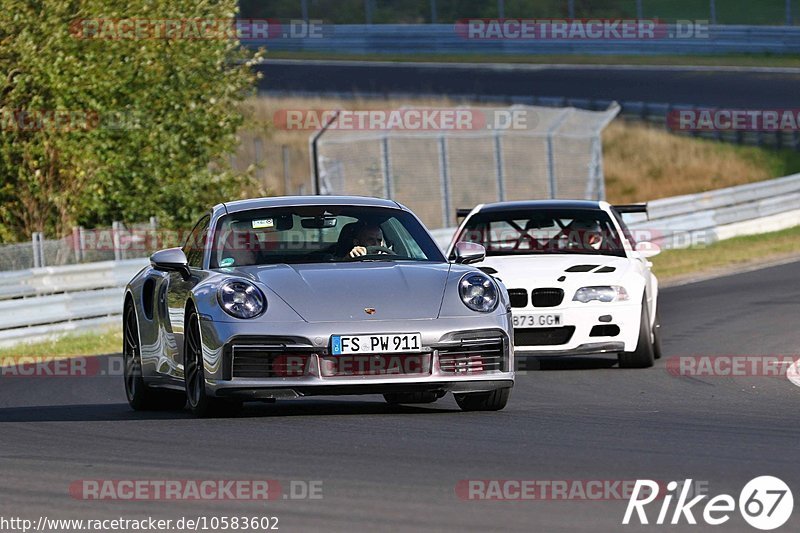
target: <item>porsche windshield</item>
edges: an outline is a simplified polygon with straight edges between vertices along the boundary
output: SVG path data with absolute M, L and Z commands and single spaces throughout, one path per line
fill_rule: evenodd
M 285 263 L 289 264 L 358 261 L 445 261 L 444 257 L 425 229 L 410 213 L 397 209 L 356 206 L 294 206 L 243 211 L 230 214 L 220 218 L 215 231 L 211 259 L 211 268 L 221 268 Z
M 617 232 L 609 217 L 604 211 L 597 209 L 538 209 L 534 210 L 499 211 L 480 213 L 472 217 L 459 235 L 458 241 L 473 242 L 483 245 L 486 249 L 487 256 L 542 254 L 598 254 L 625 257 L 625 252 Z

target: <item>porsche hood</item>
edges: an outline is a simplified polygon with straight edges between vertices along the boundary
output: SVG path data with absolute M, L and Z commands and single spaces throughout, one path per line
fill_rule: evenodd
M 434 319 L 439 315 L 449 270 L 448 263 L 439 264 L 407 262 L 352 262 L 354 263 L 274 265 L 252 269 L 247 272 L 264 284 L 288 304 L 307 322 L 385 320 Z

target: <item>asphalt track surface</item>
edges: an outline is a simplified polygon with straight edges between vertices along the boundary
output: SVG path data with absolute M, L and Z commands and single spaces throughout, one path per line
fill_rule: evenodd
M 567 98 L 699 105 L 743 109 L 759 109 L 792 108 L 800 106 L 800 69 L 716 68 L 577 66 L 460 64 L 270 60 L 257 68 L 264 74 L 258 90 L 324 94 L 341 93 L 406 94 L 563 97 Z
M 465 479 L 585 480 L 702 480 L 712 494 L 738 495 L 747 480 L 762 475 L 777 475 L 793 488 L 796 504 L 800 504 L 800 464 L 798 460 L 800 389 L 783 378 L 675 377 L 665 370 L 667 359 L 689 355 L 797 354 L 800 343 L 800 262 L 663 290 L 661 302 L 665 355 L 651 370 L 620 370 L 607 358 L 565 358 L 530 362 L 537 369 L 519 375 L 507 409 L 496 413 L 462 413 L 450 396 L 430 406 L 390 408 L 378 396 L 296 400 L 248 406 L 239 418 L 195 420 L 185 412 L 136 413 L 127 408 L 121 378 L 38 378 L 4 377 L 0 381 L 0 517 L 61 518 L 220 516 L 278 516 L 281 531 L 517 530 L 522 531 L 755 531 L 736 513 L 725 526 L 620 526 L 627 501 L 463 501 L 456 496 L 455 485 Z M 290 480 L 322 480 L 323 500 L 187 502 L 82 501 L 68 495 L 71 482 L 83 479 L 270 479 L 282 481 L 284 492 Z M 782 531 L 798 531 L 800 513 L 798 509 Z M 657 507 L 648 514 L 654 521 Z

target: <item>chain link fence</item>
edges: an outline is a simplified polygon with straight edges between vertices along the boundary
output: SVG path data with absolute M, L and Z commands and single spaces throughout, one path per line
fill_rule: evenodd
M 455 210 L 490 202 L 534 199 L 538 198 L 605 199 L 601 135 L 603 129 L 619 112 L 619 106 L 613 103 L 606 111 L 590 111 L 573 108 L 554 108 L 518 105 L 505 108 L 479 108 L 486 119 L 479 130 L 428 131 L 391 129 L 379 132 L 337 129 L 336 118 L 317 141 L 318 180 L 313 185 L 320 194 L 366 195 L 393 199 L 411 208 L 429 228 L 452 227 L 455 223 Z M 526 117 L 524 127 L 494 128 L 498 117 L 515 118 Z
M 0 245 L 0 271 L 9 271 L 52 266 L 60 266 L 101 261 L 117 261 L 144 257 L 148 257 L 156 250 L 169 245 L 177 246 L 181 237 L 177 232 L 159 232 L 157 220 L 154 216 L 149 222 L 125 225 L 121 222 L 114 222 L 112 227 L 89 229 L 78 227 L 74 228 L 71 234 L 60 239 L 45 239 L 41 233 L 32 233 L 31 242 Z

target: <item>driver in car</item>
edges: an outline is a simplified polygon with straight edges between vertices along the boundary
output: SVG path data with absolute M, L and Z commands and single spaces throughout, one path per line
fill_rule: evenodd
M 359 230 L 354 237 L 353 242 L 354 246 L 349 253 L 348 256 L 352 258 L 367 255 L 367 247 L 376 246 L 384 246 L 384 243 L 382 231 L 379 226 L 373 225 L 364 225 Z

